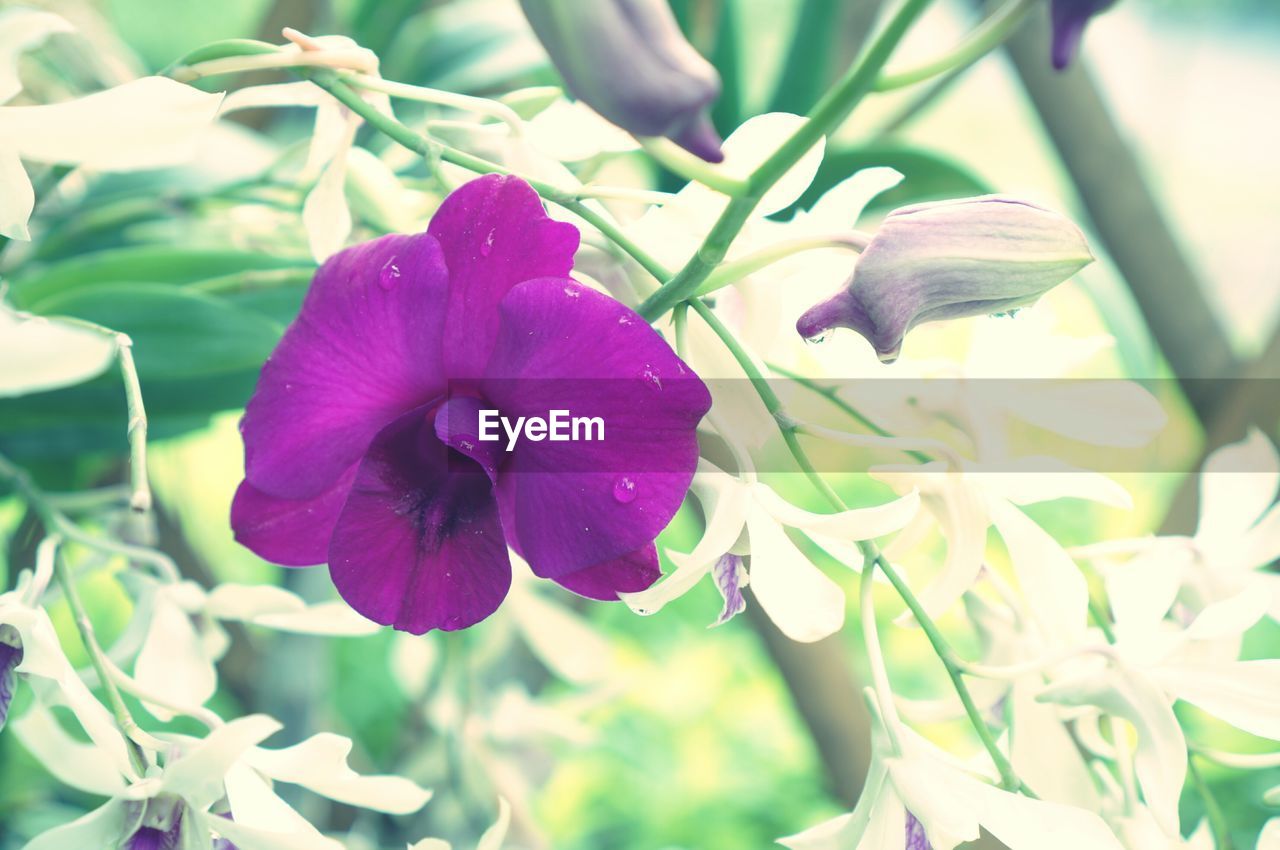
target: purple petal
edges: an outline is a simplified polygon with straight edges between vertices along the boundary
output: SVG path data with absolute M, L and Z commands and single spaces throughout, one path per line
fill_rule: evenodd
M 561 586 L 582 596 L 603 601 L 617 601 L 619 592 L 637 592 L 648 588 L 660 577 L 661 571 L 655 546 L 651 543 L 635 551 L 615 559 L 560 576 L 554 579 Z
M 448 281 L 443 255 L 434 238 L 423 234 L 414 236 L 392 235 L 342 251 L 324 264 L 317 273 L 298 316 L 265 366 L 241 425 L 246 454 L 246 479 L 257 489 L 280 498 L 307 499 L 321 494 L 362 456 L 376 433 L 399 415 L 443 394 L 442 347 L 443 317 Z
M 573 225 L 552 220 L 545 213 L 537 193 L 519 178 L 494 174 L 475 179 L 451 193 L 432 218 L 428 231 L 442 246 L 449 273 L 450 284 L 445 331 L 445 360 L 449 375 L 456 378 L 479 378 L 493 346 L 498 324 L 497 305 L 514 285 L 533 278 L 568 275 L 579 243 L 579 233 Z
M 12 700 L 16 690 L 16 668 L 22 661 L 24 653 L 15 630 L 11 626 L 0 625 L 0 730 L 4 727 Z
M 501 327 L 483 385 L 485 397 L 506 417 L 548 416 L 551 410 L 565 410 L 575 417 L 598 417 L 604 421 L 604 440 L 562 442 L 521 440 L 504 468 L 498 484 L 509 538 L 517 539 L 535 574 L 552 578 L 620 557 L 651 542 L 676 513 L 688 488 L 697 460 L 696 426 L 711 405 L 707 388 L 643 319 L 621 303 L 570 280 L 530 281 L 514 288 L 500 306 Z
M 907 810 L 905 825 L 905 850 L 934 850 L 928 839 L 923 826 L 913 813 Z
M 743 590 L 745 585 L 746 571 L 741 557 L 728 552 L 720 558 L 714 566 L 712 571 L 713 579 L 724 600 L 723 608 L 713 625 L 722 625 L 744 610 L 746 606 Z
M 481 466 L 492 481 L 497 480 L 497 467 L 504 457 L 503 441 L 486 441 L 479 438 L 480 411 L 488 406 L 480 399 L 469 396 L 455 396 L 439 407 L 434 420 L 435 433 L 442 442 Z
M 311 566 L 326 562 L 330 537 L 355 478 L 357 465 L 353 465 L 343 472 L 332 486 L 313 498 L 296 500 L 273 497 L 257 489 L 246 480 L 237 489 L 231 508 L 231 525 L 238 542 L 266 560 L 285 566 Z
M 509 589 L 511 577 L 509 559 L 491 483 L 481 467 L 450 451 L 437 437 L 425 407 L 401 417 L 377 435 L 360 467 L 353 487 L 333 534 L 329 552 L 330 574 L 341 596 L 358 612 L 376 622 L 419 634 L 432 629 L 457 630 L 475 624 L 496 610 Z

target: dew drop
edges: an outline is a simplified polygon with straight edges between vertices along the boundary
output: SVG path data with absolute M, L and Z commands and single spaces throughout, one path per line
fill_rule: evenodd
M 622 476 L 615 481 L 613 488 L 613 497 L 617 503 L 628 504 L 635 500 L 637 493 L 637 485 L 634 479 L 627 476 Z
M 662 386 L 661 377 L 650 365 L 646 364 L 646 366 L 641 373 L 641 377 L 652 389 L 661 390 Z
M 401 271 L 395 263 L 396 258 L 392 256 L 379 271 L 378 282 L 380 287 L 385 291 L 389 291 L 395 287 L 401 276 Z
M 581 296 L 581 292 L 577 288 L 570 286 L 565 286 L 563 291 L 565 295 L 571 298 L 578 298 Z
M 488 257 L 492 251 L 495 235 L 495 229 L 491 229 L 488 233 L 484 242 L 480 245 L 479 249 L 481 256 Z
M 618 318 L 618 325 L 623 326 L 628 326 L 632 324 L 632 320 L 629 316 L 623 315 Z
M 805 338 L 805 342 L 809 344 L 815 345 L 823 343 L 827 339 L 827 334 L 824 332 L 813 336 Z

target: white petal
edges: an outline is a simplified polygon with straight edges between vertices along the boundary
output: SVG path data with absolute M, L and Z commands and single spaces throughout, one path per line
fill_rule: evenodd
M 345 850 L 344 845 L 315 831 L 283 832 L 248 826 L 200 811 L 196 815 L 197 821 L 230 841 L 239 850 Z
M 903 174 L 888 166 L 863 169 L 832 187 L 817 200 L 804 218 L 806 226 L 831 231 L 847 230 L 855 224 L 867 205 L 879 195 L 896 186 L 903 180 Z
M 1138 743 L 1135 754 L 1135 767 L 1145 798 L 1162 828 L 1169 835 L 1178 834 L 1178 802 L 1187 770 L 1187 754 L 1185 737 L 1165 693 L 1146 675 L 1131 668 L 1119 669 L 1109 668 L 1099 673 L 1053 684 L 1040 695 L 1039 699 L 1070 705 L 1092 705 L 1131 723 L 1138 732 Z
M 308 236 L 309 247 L 315 260 L 320 264 L 342 249 L 352 229 L 352 219 L 345 193 L 346 155 L 344 150 L 326 165 L 319 179 L 308 195 L 304 203 L 302 219 Z M 354 138 L 354 124 L 349 138 Z
M 751 550 L 749 573 L 754 594 L 761 607 L 787 637 L 800 642 L 817 641 L 834 633 L 842 627 L 845 615 L 845 599 L 843 590 L 805 557 L 763 507 L 756 503 L 749 508 L 747 524 Z
M 452 850 L 452 845 L 448 842 L 442 839 L 434 838 L 424 838 L 417 842 L 408 846 L 407 850 Z
M 272 629 L 300 634 L 334 636 L 364 636 L 374 634 L 382 629 L 379 625 L 359 615 L 343 602 L 331 601 L 308 606 L 301 610 L 259 614 L 247 622 Z
M 1123 509 L 1132 509 L 1133 503 L 1132 496 L 1117 482 L 1100 473 L 1081 470 L 1055 458 L 1040 456 L 1029 456 L 1001 464 L 1014 467 L 1013 471 L 1005 472 L 972 471 L 966 474 L 987 489 L 1002 496 L 1015 504 L 1026 505 L 1063 498 L 1083 499 Z
M 1121 850 L 1121 845 L 1099 816 L 1089 811 L 1008 792 L 979 781 L 949 766 L 925 760 L 892 760 L 890 764 L 891 776 L 907 807 L 924 825 L 935 850 L 950 850 L 960 841 L 977 839 L 979 824 L 1012 850 Z
M 135 664 L 134 676 L 146 691 L 171 704 L 192 707 L 202 706 L 217 690 L 217 674 L 200 635 L 196 630 L 190 613 L 182 606 L 175 587 L 163 586 L 155 591 L 150 627 Z M 172 720 L 173 712 L 144 700 L 144 705 L 159 721 Z
M 936 618 L 948 610 L 971 587 L 981 571 L 984 558 L 989 519 L 984 501 L 958 473 L 940 473 L 941 487 L 938 493 L 923 492 L 922 502 L 937 521 L 947 542 L 947 552 L 941 571 L 918 595 L 919 601 L 929 615 Z
M 851 848 L 860 848 L 863 837 L 867 832 L 875 807 L 882 796 L 896 794 L 891 787 L 886 788 L 887 771 L 883 760 L 877 752 L 872 758 L 866 781 L 853 811 L 825 821 L 794 835 L 778 839 L 777 843 L 793 850 L 847 850 Z M 878 747 L 873 734 L 873 751 Z
M 1020 381 L 1006 387 L 999 381 L 987 382 L 984 389 L 1000 392 L 1011 413 L 1032 424 L 1071 439 L 1099 446 L 1133 448 L 1146 445 L 1166 425 L 1168 417 L 1160 403 L 1148 390 L 1135 382 L 1117 380 Z M 1003 389 L 1011 389 L 1007 396 L 1003 396 Z
M 19 313 L 0 302 L 0 397 L 20 395 L 72 385 L 92 378 L 106 370 L 115 357 L 115 343 L 104 334 L 63 321 Z
M 1280 850 L 1280 817 L 1275 817 L 1268 820 L 1264 825 L 1259 835 L 1256 845 L 1256 850 Z
M 118 772 L 127 777 L 135 777 L 123 738 L 111 715 L 86 687 L 66 657 L 48 615 L 44 609 L 33 609 L 12 605 L 0 606 L 0 622 L 16 627 L 22 641 L 24 656 L 16 670 L 29 676 L 29 683 L 46 705 L 62 704 L 70 709 L 88 736 L 113 764 Z
M 361 807 L 394 814 L 406 814 L 419 810 L 432 795 L 406 778 L 386 775 L 362 776 L 348 766 L 347 761 L 353 744 L 349 738 L 329 733 L 320 733 L 291 747 L 277 750 L 258 748 L 250 749 L 244 756 L 244 761 L 272 779 L 300 785 L 331 799 Z
M 754 497 L 777 521 L 787 526 L 847 540 L 858 541 L 869 540 L 901 530 L 919 511 L 920 501 L 918 492 L 913 490 L 904 496 L 885 504 L 830 514 L 817 514 L 799 508 L 782 498 L 768 485 L 758 482 L 753 489 Z
M 632 136 L 606 120 L 581 101 L 571 102 L 561 98 L 536 115 L 526 126 L 528 138 L 531 144 L 544 154 L 562 162 L 582 162 L 603 152 L 616 153 L 637 150 L 638 144 Z
M 10 728 L 29 753 L 62 783 L 89 793 L 104 796 L 112 796 L 122 792 L 126 785 L 108 754 L 97 746 L 80 742 L 69 735 L 46 708 L 37 699 L 23 715 L 11 721 Z
M 18 7 L 0 11 L 0 105 L 18 95 L 22 88 L 18 73 L 18 61 L 21 54 L 37 47 L 50 36 L 56 33 L 73 31 L 73 26 L 59 15 L 34 9 Z
M 21 107 L 0 107 L 0 132 L 25 160 L 48 163 L 77 164 L 93 169 L 123 171 L 155 168 L 177 164 L 193 157 L 198 139 L 215 117 L 223 95 L 207 93 L 167 78 L 145 77 L 114 88 L 63 103 Z
M 1058 709 L 1034 699 L 1032 684 L 1027 681 L 1016 681 L 1012 690 L 1012 717 L 1010 759 L 1017 774 L 1045 800 L 1096 810 L 1099 800 L 1089 770 Z
M 288 833 L 309 833 L 315 831 L 315 827 L 277 795 L 267 781 L 243 760 L 229 768 L 225 780 L 226 796 L 233 816 L 237 823 L 248 827 Z
M 670 602 L 684 595 L 711 571 L 716 562 L 697 559 L 688 554 L 666 549 L 666 554 L 676 567 L 674 571 L 663 576 L 662 580 L 643 591 L 624 593 L 619 593 L 619 597 L 636 613 L 642 615 L 651 615 L 657 612 Z
M 31 241 L 28 223 L 34 209 L 35 200 L 33 187 L 17 152 L 4 148 L 0 148 L 0 236 L 23 241 Z
M 234 763 L 253 747 L 283 727 L 280 723 L 269 716 L 258 714 L 235 719 L 216 729 L 164 770 L 161 790 L 183 797 L 196 809 L 205 809 L 223 796 L 223 779 Z
M 714 169 L 740 179 L 746 178 L 809 120 L 801 116 L 781 112 L 762 114 L 749 119 L 737 128 L 723 144 L 724 161 Z M 826 140 L 819 140 L 796 164 L 783 175 L 765 195 L 755 211 L 760 216 L 769 215 L 794 203 L 813 181 L 824 155 Z
M 499 811 L 496 821 L 483 834 L 477 844 L 477 850 L 500 850 L 505 839 L 509 827 L 511 815 L 510 805 L 505 798 L 498 797 Z
M 612 671 L 613 652 L 610 643 L 584 619 L 565 607 L 541 597 L 526 584 L 514 588 L 508 604 L 530 649 L 548 668 L 566 681 L 577 684 L 600 682 L 608 678 Z
M 251 86 L 233 91 L 226 96 L 221 106 L 220 115 L 225 115 L 235 111 L 257 108 L 272 108 L 292 106 L 317 107 L 322 105 L 333 106 L 336 113 L 336 101 L 322 89 L 312 83 L 304 82 L 281 83 Z
M 113 799 L 102 806 L 71 822 L 47 831 L 37 836 L 24 846 L 22 850 L 85 850 L 85 848 L 114 847 L 120 839 L 125 825 L 126 807 L 124 801 Z
M 1280 741 L 1280 660 L 1268 659 L 1238 662 L 1210 667 L 1170 666 L 1153 672 L 1153 676 L 1159 684 L 1176 697 L 1191 703 L 1228 723 L 1252 734 Z
M 1200 517 L 1196 538 L 1207 549 L 1214 549 L 1220 544 L 1229 544 L 1243 535 L 1271 506 L 1280 487 L 1280 458 L 1268 437 L 1254 427 L 1244 440 L 1218 449 L 1206 460 L 1200 481 Z
M 354 613 L 347 605 L 336 602 L 319 603 L 309 606 L 295 594 L 278 586 L 225 583 L 211 590 L 204 611 L 210 617 L 221 620 L 237 620 L 279 630 L 307 634 L 354 636 L 372 634 L 381 627 Z
M 1019 588 L 1035 620 L 1051 638 L 1069 646 L 1082 637 L 1087 626 L 1088 596 L 1087 582 L 1079 569 L 1056 540 L 1020 510 L 1000 499 L 991 506 L 993 522 L 1008 548 Z
M 1153 662 L 1171 648 L 1167 634 L 1160 630 L 1160 624 L 1170 609 L 1182 585 L 1188 558 L 1185 550 L 1180 547 L 1156 546 L 1126 563 L 1107 570 L 1105 582 L 1106 591 L 1116 622 L 1116 634 L 1127 656 Z
M 1194 640 L 1219 640 L 1236 637 L 1249 629 L 1265 616 L 1272 602 L 1272 595 L 1255 586 L 1247 588 L 1234 596 L 1207 606 L 1196 617 L 1184 633 L 1186 638 Z

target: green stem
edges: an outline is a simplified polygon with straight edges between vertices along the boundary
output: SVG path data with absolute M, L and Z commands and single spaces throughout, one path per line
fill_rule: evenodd
M 876 80 L 874 91 L 884 92 L 912 85 L 969 66 L 1003 43 L 1020 23 L 1038 0 L 1010 0 L 980 24 L 958 45 L 950 52 L 922 65 L 900 72 L 883 74 Z
M 911 590 L 883 556 L 873 541 L 859 541 L 857 545 L 872 568 L 878 566 L 886 575 L 917 621 L 943 665 L 974 729 L 1000 774 L 1002 787 L 1033 797 L 1036 796 L 1017 775 L 1008 759 L 999 748 L 963 680 L 961 662 Z M 748 376 L 769 413 L 778 419 L 782 437 L 801 471 L 837 512 L 848 510 L 847 505 L 816 470 L 799 442 L 795 429 L 783 424 L 782 404 L 752 357 L 705 303 L 695 299 L 689 303 L 725 345 Z
M 769 369 L 793 381 L 799 385 L 823 397 L 876 435 L 890 439 L 895 436 L 868 418 L 863 413 L 839 396 L 835 388 L 826 386 L 799 373 L 776 364 L 768 363 Z M 905 449 L 905 453 L 922 463 L 929 463 L 936 459 L 921 451 Z
M 324 89 L 375 128 L 399 144 L 425 157 L 429 162 L 438 159 L 480 174 L 494 173 L 512 174 L 511 170 L 501 165 L 440 143 L 421 134 L 379 111 L 365 101 L 334 72 L 314 72 L 307 75 L 314 83 Z M 523 178 L 540 196 L 587 221 L 631 257 L 650 274 L 660 281 L 667 280 L 672 273 L 623 233 L 617 225 L 588 204 L 576 193 L 541 181 Z
M 131 762 L 139 776 L 145 776 L 148 766 L 148 761 L 141 747 L 133 738 L 142 731 L 133 718 L 108 672 L 105 662 L 105 654 L 97 640 L 90 620 L 79 596 L 75 583 L 70 576 L 63 557 L 57 553 L 54 563 L 55 575 L 71 610 L 78 633 L 99 679 L 116 722 L 125 737 Z
M 894 16 L 841 80 L 822 98 L 810 113 L 807 121 L 748 177 L 746 191 L 729 203 L 699 248 L 677 275 L 670 279 L 638 308 L 638 313 L 651 322 L 663 315 L 676 304 L 693 296 L 712 272 L 723 260 L 729 247 L 767 191 L 823 137 L 837 128 L 871 90 L 881 70 L 904 35 L 932 0 L 906 0 Z
M 686 181 L 696 181 L 722 194 L 732 197 L 742 196 L 748 188 L 746 181 L 726 174 L 698 157 L 683 150 L 666 139 L 647 137 L 637 139 L 646 153 L 659 164 Z
M 844 233 L 802 237 L 779 241 L 739 259 L 721 264 L 709 274 L 697 291 L 697 296 L 704 296 L 725 287 L 770 265 L 806 251 L 834 248 L 858 252 L 864 249 L 871 239 L 868 235 L 854 231 Z

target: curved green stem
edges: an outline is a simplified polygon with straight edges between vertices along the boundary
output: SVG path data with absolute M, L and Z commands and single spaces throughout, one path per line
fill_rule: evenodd
M 1017 775 L 1008 759 L 1000 749 L 965 684 L 960 660 L 906 583 L 883 556 L 874 542 L 861 540 L 858 545 L 870 568 L 880 567 L 915 618 L 947 672 L 969 720 L 1000 774 L 1002 786 L 1032 797 L 1036 796 Z M 752 357 L 712 311 L 696 298 L 689 304 L 711 328 L 726 346 L 752 382 L 767 410 L 779 420 L 780 431 L 789 450 L 801 471 L 837 512 L 849 510 L 843 500 L 816 470 L 799 442 L 795 429 L 782 424 L 782 404 Z
M 980 24 L 958 45 L 950 52 L 922 65 L 899 72 L 882 74 L 876 81 L 873 89 L 877 92 L 884 92 L 912 85 L 969 66 L 1003 43 L 1011 34 L 1038 0 L 1010 0 Z
M 855 230 L 842 233 L 802 237 L 779 241 L 739 259 L 721 264 L 709 274 L 697 291 L 697 296 L 703 296 L 725 287 L 770 265 L 806 251 L 833 248 L 858 252 L 864 249 L 870 240 L 870 236 Z
M 676 276 L 670 279 L 638 308 L 638 312 L 651 323 L 676 304 L 693 296 L 712 272 L 723 260 L 730 245 L 767 191 L 823 137 L 837 128 L 871 90 L 881 70 L 904 35 L 932 0 L 906 0 L 877 37 L 873 40 L 846 74 L 815 106 L 808 116 L 808 120 L 748 177 L 746 191 L 729 203 L 697 251 Z

